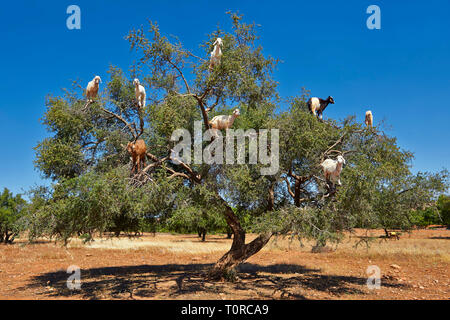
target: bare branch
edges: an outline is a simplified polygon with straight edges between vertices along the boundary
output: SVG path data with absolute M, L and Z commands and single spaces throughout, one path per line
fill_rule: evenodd
M 208 60 L 204 59 L 193 54 L 189 51 L 182 51 L 187 54 L 188 54 L 188 55 L 198 59 L 202 61 L 203 62 L 208 62 Z
M 201 175 L 193 171 L 193 169 L 189 166 L 183 162 L 178 159 L 176 159 L 177 163 L 178 164 L 183 168 L 188 171 L 190 175 L 190 179 L 197 183 L 200 183 L 202 179 Z M 175 159 L 169 158 L 173 161 Z
M 285 181 L 287 186 L 288 193 L 290 194 L 292 198 L 295 198 L 295 196 L 291 188 L 290 183 L 287 178 L 284 178 Z
M 207 110 L 205 110 L 207 113 L 211 111 L 218 105 L 221 95 L 217 95 L 216 97 L 216 101 L 209 107 L 205 109 Z
M 165 169 L 169 172 L 173 174 L 167 179 L 171 179 L 178 176 L 185 178 L 189 180 L 191 180 L 189 176 L 184 173 L 177 172 L 170 168 L 165 167 Z
M 170 159 L 170 158 L 171 157 L 167 156 L 161 159 L 160 160 L 155 157 L 157 159 L 152 158 L 152 160 L 156 160 L 156 162 L 152 163 L 142 170 L 144 172 L 146 172 L 152 168 L 156 167 L 160 165 L 164 162 Z M 152 156 L 154 157 L 153 154 Z
M 328 156 L 330 152 L 334 149 L 334 147 L 343 142 L 343 140 L 347 133 L 345 132 L 344 132 L 335 143 L 331 146 L 322 154 L 321 161 L 322 163 L 325 159 L 327 155 Z
M 179 74 L 182 78 L 184 82 L 186 89 L 188 93 L 191 93 L 190 88 L 186 79 L 183 73 L 179 67 L 174 63 L 172 62 L 170 58 L 167 59 L 167 60 L 170 65 L 175 69 L 176 69 Z
M 124 118 L 117 114 L 102 107 L 100 107 L 101 110 L 110 115 L 114 117 L 120 121 L 125 124 L 126 128 L 127 126 L 129 130 L 135 140 L 136 140 L 137 136 L 137 132 L 135 128 L 133 132 L 133 128 Z

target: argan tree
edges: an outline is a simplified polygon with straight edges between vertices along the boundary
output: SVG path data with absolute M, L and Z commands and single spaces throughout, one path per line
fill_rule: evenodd
M 14 196 L 6 187 L 0 195 L 0 243 L 11 244 L 23 229 L 22 217 L 24 213 L 23 210 L 26 202 L 25 201 L 20 194 Z
M 126 38 L 139 57 L 138 63 L 132 67 L 128 76 L 118 67 L 110 67 L 108 80 L 96 101 L 83 110 L 85 102 L 77 83 L 61 97 L 50 96 L 47 100 L 47 110 L 42 120 L 52 135 L 37 146 L 36 166 L 45 176 L 57 182 L 54 189 L 34 200 L 32 235 L 56 236 L 66 240 L 78 233 L 102 232 L 115 227 L 120 217 L 132 225 L 149 216 L 161 221 L 182 222 L 188 214 L 222 215 L 233 234 L 231 249 L 208 271 L 211 278 L 228 278 L 238 265 L 261 250 L 274 235 L 314 239 L 323 245 L 328 241 L 340 241 L 343 233 L 357 226 L 369 228 L 394 227 L 408 229 L 410 211 L 434 200 L 438 192 L 447 189 L 447 173 L 412 175 L 409 169 L 412 154 L 399 148 L 395 138 L 388 137 L 380 128 L 366 129 L 351 116 L 342 121 L 319 121 L 308 112 L 306 107 L 307 91 L 298 97 L 280 99 L 273 76 L 278 60 L 265 56 L 254 24 L 245 24 L 240 15 L 230 14 L 231 28 L 229 32 L 219 28 L 207 36 L 196 51 L 184 47 L 181 41 L 164 37 L 156 23 L 150 22 L 149 30 L 133 29 Z M 272 175 L 262 175 L 260 170 L 268 165 L 260 163 L 228 164 L 174 161 L 171 151 L 177 141 L 170 140 L 174 131 L 183 127 L 195 136 L 194 123 L 200 120 L 204 130 L 209 129 L 209 120 L 216 114 L 230 114 L 238 107 L 241 114 L 232 125 L 234 129 L 254 129 L 258 137 L 264 129 L 279 129 L 279 146 L 274 145 L 269 138 L 268 153 L 279 147 L 279 170 Z M 129 156 L 122 146 L 138 138 L 144 139 L 147 146 L 148 165 L 138 174 L 130 175 Z M 341 175 L 342 187 L 324 181 L 319 164 L 326 158 L 333 158 L 342 154 L 348 162 Z M 144 110 L 138 107 L 134 97 L 132 81 L 136 76 L 146 88 L 148 102 Z M 223 38 L 221 63 L 208 72 L 209 54 L 217 37 Z M 252 231 L 259 233 L 253 241 L 246 242 L 246 231 L 237 211 L 252 217 Z M 202 142 L 205 148 L 216 140 Z M 250 159 L 248 138 L 246 160 Z

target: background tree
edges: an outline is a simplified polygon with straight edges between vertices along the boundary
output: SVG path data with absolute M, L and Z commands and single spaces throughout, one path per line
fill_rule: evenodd
M 314 239 L 323 246 L 327 241 L 340 241 L 344 232 L 358 226 L 369 228 L 394 226 L 406 229 L 410 227 L 410 211 L 434 200 L 436 195 L 448 185 L 446 173 L 412 175 L 409 169 L 412 153 L 399 149 L 394 138 L 388 137 L 380 128 L 366 129 L 352 117 L 340 121 L 330 120 L 322 122 L 310 115 L 306 107 L 308 92 L 304 91 L 299 97 L 290 98 L 287 107 L 279 98 L 273 74 L 278 60 L 264 56 L 256 31 L 256 25 L 242 22 L 242 16 L 230 13 L 231 33 L 218 29 L 207 36 L 198 53 L 187 50 L 177 38 L 171 41 L 162 35 L 157 24 L 150 22 L 148 34 L 143 28 L 131 31 L 126 38 L 141 58 L 128 77 L 117 67 L 109 68 L 110 80 L 95 102 L 83 113 L 84 100 L 77 85 L 60 97 L 49 97 L 43 122 L 53 135 L 38 144 L 36 165 L 44 175 L 58 183 L 49 193 L 34 200 L 32 235 L 45 234 L 68 239 L 80 232 L 104 231 L 122 224 L 120 217 L 127 217 L 132 226 L 148 215 L 173 224 L 184 225 L 203 215 L 215 221 L 222 215 L 233 234 L 231 248 L 209 271 L 210 278 L 233 278 L 235 267 L 261 250 L 274 235 Z M 202 120 L 204 130 L 209 128 L 209 119 L 218 114 L 230 114 L 235 107 L 241 109 L 241 116 L 232 124 L 235 129 L 275 129 L 280 129 L 280 169 L 275 175 L 261 175 L 262 164 L 191 164 L 171 161 L 171 150 L 174 145 L 170 138 L 175 129 L 185 128 L 194 136 L 194 120 Z M 138 175 L 129 176 L 129 157 L 122 146 L 139 137 L 146 141 L 149 163 Z M 326 158 L 334 158 L 338 155 L 344 155 L 348 164 L 342 172 L 343 186 L 329 186 L 322 177 L 319 164 Z M 222 63 L 209 73 L 207 59 L 217 37 L 224 39 Z M 137 76 L 146 89 L 149 100 L 145 109 L 137 108 L 131 80 Z M 252 221 L 252 230 L 258 233 L 254 240 L 246 243 L 246 221 Z M 203 148 L 210 143 L 204 140 Z
M 413 225 L 420 228 L 424 228 L 431 225 L 442 224 L 441 215 L 440 217 L 439 211 L 435 205 L 434 207 L 430 207 L 423 210 L 414 210 L 411 214 L 411 221 Z
M 441 219 L 442 219 L 442 223 L 446 225 L 450 228 L 450 196 L 448 196 L 443 194 L 439 196 L 437 203 L 437 205 Z
M 223 231 L 227 225 L 221 211 L 208 205 L 211 197 L 209 190 L 204 189 L 203 185 L 196 185 L 192 187 L 181 188 L 177 190 L 177 202 L 175 205 L 176 208 L 168 219 L 167 223 L 169 230 L 184 233 L 190 233 L 195 232 L 201 237 L 202 241 L 206 241 L 206 234 L 209 232 Z
M 5 187 L 0 197 L 0 243 L 8 244 L 13 243 L 14 239 L 19 235 L 19 232 L 23 230 L 22 218 L 23 216 L 23 209 L 26 203 L 24 199 L 23 200 L 20 194 L 15 196 Z

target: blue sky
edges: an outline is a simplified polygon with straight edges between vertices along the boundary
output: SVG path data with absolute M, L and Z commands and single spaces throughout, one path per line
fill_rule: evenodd
M 33 166 L 35 145 L 48 134 L 38 120 L 44 114 L 46 94 L 61 94 L 61 89 L 70 87 L 72 80 L 79 79 L 86 83 L 97 73 L 107 80 L 106 71 L 111 64 L 127 70 L 136 57 L 124 37 L 130 29 L 146 24 L 147 19 L 157 21 L 164 33 L 178 36 L 189 49 L 199 52 L 199 44 L 218 24 L 229 31 L 230 25 L 226 11 L 238 11 L 243 14 L 246 21 L 260 24 L 261 43 L 265 53 L 282 60 L 275 74 L 281 96 L 286 97 L 299 94 L 302 86 L 312 91 L 312 95 L 325 98 L 331 94 L 337 103 L 327 108 L 325 116 L 341 119 L 349 115 L 356 115 L 362 122 L 366 109 L 372 109 L 375 123 L 384 118 L 391 127 L 389 134 L 398 137 L 399 145 L 416 153 L 412 171 L 435 171 L 449 167 L 450 71 L 450 4 L 449 0 L 405 1 L 326 0 L 320 1 L 174 1 L 79 1 L 30 1 L 4 1 L 0 6 L 0 38 L 2 42 L 0 53 L 0 151 L 0 188 L 7 187 L 16 193 L 27 190 L 33 185 L 46 183 Z M 68 30 L 66 26 L 66 9 L 71 3 L 81 7 L 81 30 Z M 366 8 L 373 3 L 381 8 L 381 30 L 368 30 Z

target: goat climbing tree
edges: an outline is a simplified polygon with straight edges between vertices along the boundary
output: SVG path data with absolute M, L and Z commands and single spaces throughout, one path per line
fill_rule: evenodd
M 254 24 L 243 23 L 242 16 L 230 13 L 231 23 L 230 31 L 218 29 L 207 36 L 198 48 L 186 49 L 178 38 L 169 39 L 162 34 L 157 24 L 151 22 L 147 31 L 142 28 L 130 31 L 127 38 L 139 62 L 131 67 L 129 77 L 119 68 L 111 66 L 106 86 L 100 88 L 99 97 L 82 113 L 85 102 L 78 82 L 61 97 L 48 97 L 46 112 L 42 120 L 52 135 L 36 146 L 36 165 L 46 177 L 58 182 L 51 188 L 37 190 L 32 198 L 30 226 L 30 238 L 42 235 L 55 236 L 66 240 L 78 234 L 91 234 L 117 228 L 133 229 L 142 219 L 150 217 L 162 223 L 182 211 L 200 210 L 206 214 L 222 215 L 233 233 L 231 248 L 209 271 L 210 278 L 232 277 L 237 266 L 262 249 L 273 236 L 293 235 L 302 238 L 316 239 L 320 244 L 341 239 L 343 232 L 355 228 L 394 227 L 410 229 L 409 212 L 433 200 L 448 184 L 446 171 L 435 174 L 423 173 L 413 176 L 408 168 L 413 154 L 398 148 L 395 138 L 389 137 L 378 126 L 367 130 L 351 116 L 342 121 L 329 120 L 321 122 L 309 113 L 306 106 L 308 92 L 303 90 L 301 95 L 289 98 L 287 105 L 280 99 L 273 76 L 278 60 L 265 56 Z M 204 130 L 209 128 L 209 117 L 219 114 L 230 114 L 237 106 L 242 113 L 232 126 L 236 129 L 279 129 L 279 171 L 272 175 L 261 175 L 261 164 L 217 164 L 174 162 L 170 153 L 175 144 L 170 138 L 176 129 L 183 128 L 194 134 L 194 121 L 202 121 Z M 122 146 L 138 138 L 144 139 L 147 146 L 148 164 L 141 172 L 130 177 L 129 157 Z M 347 163 L 341 174 L 342 186 L 330 186 L 323 178 L 319 165 L 326 158 L 333 158 L 343 154 Z M 209 54 L 217 37 L 223 38 L 221 63 L 208 72 Z M 133 78 L 139 78 L 146 89 L 148 102 L 145 108 L 138 108 L 134 96 Z M 235 210 L 253 216 L 252 229 L 245 228 Z M 246 233 L 251 232 L 258 234 L 252 241 L 246 242 Z

